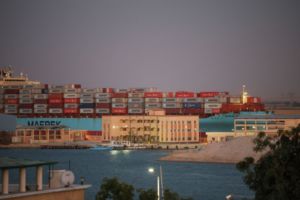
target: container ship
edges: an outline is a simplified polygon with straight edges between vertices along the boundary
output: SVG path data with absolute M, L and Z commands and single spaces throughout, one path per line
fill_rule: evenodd
M 0 109 L 1 113 L 10 114 L 20 117 L 49 117 L 96 118 L 105 115 L 131 115 L 129 114 L 140 115 L 147 114 L 148 110 L 155 109 L 163 109 L 167 115 L 198 115 L 202 117 L 210 116 L 215 114 L 245 111 L 264 111 L 264 106 L 259 97 L 251 97 L 243 90 L 242 95 L 238 96 L 232 96 L 227 92 L 195 92 L 187 91 L 165 92 L 158 91 L 156 88 L 132 88 L 128 89 L 98 88 L 92 89 L 82 88 L 80 84 L 70 84 L 61 86 L 44 84 L 37 81 L 31 81 L 24 75 L 13 77 L 13 71 L 9 68 L 3 68 L 0 74 Z
M 184 91 L 162 92 L 155 88 L 132 88 L 126 89 L 104 88 L 84 88 L 79 84 L 55 85 L 51 85 L 29 80 L 28 77 L 21 74 L 18 76 L 13 76 L 13 72 L 11 67 L 6 67 L 0 70 L 0 113 L 17 116 L 17 126 L 40 126 L 63 125 L 75 130 L 86 130 L 91 133 L 97 135 L 101 134 L 102 128 L 102 117 L 106 115 L 146 115 L 152 110 L 161 110 L 165 112 L 165 115 L 194 115 L 200 118 L 204 118 L 225 113 L 238 113 L 242 111 L 264 111 L 264 105 L 259 97 L 255 97 L 249 96 L 244 87 L 241 95 L 233 96 L 228 92 L 204 91 L 200 92 Z

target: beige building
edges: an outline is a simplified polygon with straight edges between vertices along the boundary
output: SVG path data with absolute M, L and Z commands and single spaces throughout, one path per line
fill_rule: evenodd
M 17 127 L 16 131 L 12 137 L 12 143 L 31 144 L 57 143 L 66 142 L 70 142 L 84 140 L 85 136 L 84 132 L 80 131 L 71 130 L 63 126 L 52 126 L 50 127 L 46 126 L 36 127 L 28 126 L 25 126 L 21 127 Z
M 290 115 L 269 114 L 265 115 L 249 116 L 237 117 L 234 121 L 234 135 L 237 136 L 244 136 L 255 135 L 262 131 L 268 134 L 275 134 L 280 130 L 288 130 L 300 124 L 300 115 Z
M 199 122 L 198 116 L 180 116 L 150 115 L 124 115 L 122 116 L 103 116 L 102 120 L 103 136 L 103 141 L 129 141 L 135 143 L 192 143 L 199 143 Z

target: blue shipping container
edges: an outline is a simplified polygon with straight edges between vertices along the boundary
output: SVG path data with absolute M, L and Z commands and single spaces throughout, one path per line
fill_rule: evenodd
M 183 103 L 183 108 L 201 108 L 201 103 Z
M 91 109 L 95 107 L 95 104 L 93 103 L 81 103 L 79 106 L 79 108 L 83 108 L 90 109 L 91 107 Z

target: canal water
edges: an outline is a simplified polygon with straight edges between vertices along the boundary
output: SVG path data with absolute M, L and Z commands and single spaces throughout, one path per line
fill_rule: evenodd
M 185 163 L 161 161 L 157 160 L 161 157 L 170 153 L 166 151 L 131 151 L 127 150 L 123 151 L 111 151 L 107 150 L 103 151 L 91 150 L 61 150 L 27 149 L 0 149 L 0 156 L 41 160 L 52 160 L 60 162 L 55 167 L 55 169 L 68 169 L 70 164 L 70 168 L 74 173 L 76 178 L 75 182 L 79 184 L 81 176 L 85 177 L 86 182 L 93 186 L 86 191 L 86 200 L 93 200 L 99 188 L 104 177 L 117 177 L 121 180 L 130 184 L 134 185 L 135 188 L 151 188 L 156 189 L 156 179 L 155 175 L 148 172 L 148 168 L 153 167 L 158 169 L 161 164 L 163 171 L 163 177 L 164 187 L 176 192 L 185 197 L 191 197 L 195 200 L 224 200 L 226 195 L 230 193 L 245 196 L 251 196 L 252 194 L 242 180 L 242 174 L 236 170 L 235 165 L 231 164 L 192 163 Z M 34 183 L 34 174 L 35 170 L 29 168 L 27 177 L 29 183 Z M 11 182 L 18 183 L 18 173 L 16 170 L 11 173 L 10 178 Z

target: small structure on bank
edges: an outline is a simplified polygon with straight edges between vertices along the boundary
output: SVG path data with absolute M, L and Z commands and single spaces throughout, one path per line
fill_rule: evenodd
M 74 176 L 71 171 L 63 170 L 51 170 L 57 162 L 53 161 L 44 161 L 36 160 L 20 159 L 5 157 L 0 157 L 0 167 L 2 175 L 0 200 L 2 199 L 27 200 L 52 199 L 68 200 L 71 194 L 75 200 L 84 200 L 84 193 L 86 189 L 90 187 L 90 185 L 83 185 L 85 184 L 78 185 L 74 184 Z M 26 179 L 26 169 L 32 167 L 36 168 L 35 176 L 36 180 L 35 184 L 31 185 L 27 184 Z M 11 184 L 9 180 L 9 173 L 14 169 L 19 169 L 19 184 Z M 45 165 L 48 169 L 48 183 L 46 184 L 43 183 L 43 174 Z

